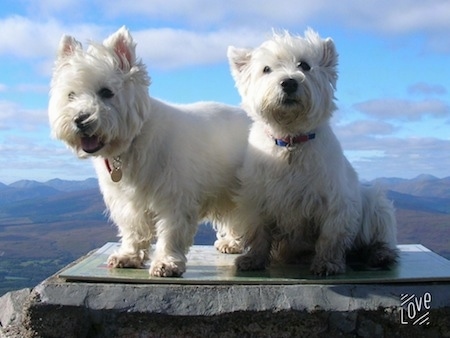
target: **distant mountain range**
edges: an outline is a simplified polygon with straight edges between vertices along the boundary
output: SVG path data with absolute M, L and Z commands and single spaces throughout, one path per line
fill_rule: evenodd
M 7 185 L 0 183 L 0 296 L 1 292 L 2 277 L 11 274 L 11 270 L 18 269 L 14 274 L 31 273 L 28 269 L 19 269 L 24 261 L 31 260 L 44 266 L 55 265 L 52 273 L 66 264 L 109 241 L 117 241 L 117 229 L 108 219 L 104 212 L 105 208 L 96 179 L 92 178 L 82 181 L 68 181 L 56 179 L 45 182 L 23 180 Z M 398 226 L 398 243 L 420 243 L 450 259 L 450 177 L 440 179 L 429 175 L 421 175 L 413 179 L 389 178 L 379 178 L 363 184 L 376 184 L 386 190 L 389 198 L 394 201 Z M 209 225 L 201 225 L 195 240 L 196 244 L 212 244 L 216 236 Z M 42 273 L 50 273 L 43 269 Z
M 83 181 L 70 181 L 58 179 L 53 179 L 43 183 L 31 180 L 21 180 L 8 185 L 0 183 L 0 206 L 9 205 L 19 201 L 30 200 L 37 198 L 41 199 L 64 194 L 66 193 L 92 189 L 98 189 L 98 184 L 97 179 L 93 178 L 90 178 Z
M 440 179 L 431 175 L 426 175 L 422 174 L 413 179 L 391 178 L 378 178 L 370 182 L 370 183 L 379 185 L 387 189 L 397 192 L 414 196 L 425 197 L 450 198 L 450 176 L 445 178 Z
M 22 200 L 52 196 L 67 193 L 93 189 L 98 189 L 98 182 L 96 178 L 89 178 L 82 181 L 74 181 L 57 179 L 53 179 L 45 182 L 41 182 L 30 180 L 21 180 L 7 185 L 0 182 L 0 205 L 8 204 Z M 413 179 L 395 178 L 378 178 L 374 180 L 362 182 L 365 184 L 378 185 L 385 189 L 408 195 L 420 197 L 443 198 L 450 198 L 450 176 L 441 179 L 431 175 L 422 174 Z
M 84 181 L 67 181 L 55 179 L 43 183 L 29 180 L 23 180 L 7 185 L 0 183 L 0 254 L 4 252 L 4 257 L 52 257 L 63 252 L 75 257 L 91 249 L 92 245 L 85 243 L 94 243 L 98 245 L 102 240 L 104 232 L 110 240 L 115 229 L 108 221 L 104 213 L 105 208 L 96 179 L 88 179 Z M 39 242 L 44 249 L 35 249 Z M 67 239 L 71 239 L 73 244 L 67 245 Z M 81 231 L 80 238 L 74 236 Z M 45 248 L 44 243 L 52 243 Z M 92 233 L 98 233 L 95 237 Z M 65 240 L 64 245 L 60 242 Z
M 45 182 L 40 182 L 29 180 L 21 180 L 8 185 L 0 183 L 0 257 L 53 257 L 59 254 L 73 257 L 74 259 L 97 247 L 101 246 L 107 241 L 117 241 L 117 230 L 105 214 L 105 206 L 95 178 L 91 178 L 83 181 L 70 181 L 55 179 Z M 196 239 L 199 244 L 210 244 L 214 241 L 215 235 L 209 226 L 202 226 Z M 42 243 L 50 243 L 44 250 L 36 249 L 36 246 L 46 246 Z
M 94 178 L 90 178 L 83 181 L 71 181 L 55 179 L 45 182 L 40 182 L 29 180 L 21 180 L 8 185 L 0 183 L 0 250 L 4 251 L 6 235 L 10 236 L 16 231 L 22 234 L 21 226 L 25 225 L 43 228 L 56 227 L 59 233 L 65 233 L 72 229 L 89 228 L 91 232 L 97 227 L 107 227 L 108 238 L 117 230 L 110 224 L 104 214 L 105 207 L 98 186 L 98 181 Z M 412 212 L 422 215 L 428 215 L 431 224 L 435 218 L 450 217 L 450 180 L 450 176 L 442 179 L 429 175 L 421 175 L 413 179 L 391 178 L 379 178 L 363 184 L 375 184 L 386 190 L 388 197 L 393 200 L 397 211 L 400 241 L 403 228 L 410 228 L 414 225 L 408 219 L 408 224 L 404 224 L 403 214 Z M 450 230 L 450 218 L 449 222 L 441 225 L 440 229 Z M 203 243 L 208 240 L 206 238 L 202 238 Z M 420 243 L 420 235 L 416 239 Z M 447 249 L 450 253 L 450 244 Z
M 402 209 L 419 211 L 423 212 L 449 214 L 450 212 L 450 177 L 440 179 L 430 175 L 421 175 L 413 179 L 389 178 L 379 178 L 370 182 L 370 184 L 375 184 L 384 188 L 387 192 L 388 197 L 393 200 L 397 209 Z
M 377 184 L 385 189 L 389 198 L 394 201 L 398 226 L 398 243 L 419 243 L 440 254 L 449 259 L 450 259 L 450 177 L 440 178 L 429 175 L 420 175 L 412 179 L 390 178 L 379 178 L 369 183 Z

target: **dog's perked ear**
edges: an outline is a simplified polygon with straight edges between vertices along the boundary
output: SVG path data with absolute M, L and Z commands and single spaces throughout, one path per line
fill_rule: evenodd
M 321 62 L 321 66 L 324 67 L 329 75 L 329 79 L 330 83 L 335 90 L 338 77 L 337 67 L 338 61 L 338 54 L 336 50 L 335 44 L 331 38 L 326 38 L 328 39 L 323 40 L 323 57 Z
M 327 39 L 323 40 L 324 45 L 323 52 L 323 56 L 321 64 L 325 67 L 330 67 L 334 68 L 337 66 L 338 60 L 338 54 L 336 50 L 335 44 L 331 38 L 325 38 Z
M 82 44 L 74 38 L 72 36 L 64 35 L 63 36 L 60 41 L 58 52 L 58 59 L 63 58 L 65 58 L 73 55 L 77 50 L 81 50 L 82 48 Z
M 229 46 L 227 51 L 227 55 L 229 62 L 232 74 L 235 79 L 236 80 L 248 64 L 251 58 L 252 49 L 241 48 L 237 48 L 233 46 Z
M 112 48 L 118 57 L 119 61 L 119 67 L 124 71 L 129 71 L 134 64 L 136 59 L 135 53 L 136 45 L 128 29 L 123 25 L 119 30 L 104 40 L 103 44 L 105 47 Z

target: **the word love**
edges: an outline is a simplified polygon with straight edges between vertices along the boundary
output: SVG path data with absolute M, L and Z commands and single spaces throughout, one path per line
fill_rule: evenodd
M 401 294 L 401 298 L 400 319 L 401 324 L 424 325 L 430 325 L 430 312 L 432 297 L 430 293 L 426 292 L 421 296 L 417 296 L 414 294 Z

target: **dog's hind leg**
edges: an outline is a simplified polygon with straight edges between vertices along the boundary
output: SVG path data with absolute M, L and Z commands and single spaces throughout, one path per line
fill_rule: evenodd
M 243 252 L 242 242 L 242 238 L 234 231 L 231 225 L 232 220 L 231 217 L 226 217 L 223 221 L 219 222 L 214 222 L 214 227 L 216 231 L 217 240 L 215 241 L 214 245 L 217 250 L 222 253 L 233 254 L 239 254 Z
M 149 258 L 149 253 L 150 245 L 154 232 L 154 225 L 152 215 L 145 213 L 134 213 L 132 209 L 131 213 L 126 208 L 121 208 L 122 213 L 111 212 L 111 217 L 118 226 L 121 239 L 121 246 L 117 251 L 110 255 L 107 261 L 108 266 L 114 268 L 142 268 L 144 264 Z
M 112 254 L 108 257 L 107 263 L 109 267 L 114 268 L 142 268 L 144 264 L 149 258 L 149 254 L 150 242 L 149 240 L 138 242 L 133 243 L 128 241 L 125 237 L 122 237 L 122 243 L 120 249 L 116 252 Z
M 257 270 L 263 270 L 269 265 L 271 258 L 271 252 L 273 239 L 272 226 L 268 225 L 260 225 L 252 228 L 252 232 L 246 235 L 244 246 L 249 248 L 247 253 L 237 258 L 235 262 L 237 269 L 242 271 Z
M 243 250 L 239 239 L 227 232 L 220 232 L 222 233 L 217 232 L 217 239 L 214 243 L 215 248 L 220 252 L 222 253 L 233 254 L 238 254 L 242 253 Z
M 361 192 L 363 207 L 363 213 L 362 226 L 355 242 L 355 248 L 363 253 L 361 256 L 370 267 L 383 267 L 388 265 L 397 261 L 398 257 L 398 250 L 396 244 L 396 224 L 395 211 L 392 203 L 387 199 L 382 191 L 377 187 L 373 187 L 361 186 Z
M 353 244 L 359 224 L 358 212 L 357 204 L 349 203 L 342 201 L 339 204 L 337 200 L 333 208 L 324 213 L 320 225 L 320 233 L 315 245 L 315 255 L 311 267 L 311 271 L 315 274 L 324 276 L 344 273 L 346 268 L 346 253 Z
M 345 236 L 334 235 L 336 238 L 331 238 L 322 234 L 321 234 L 316 244 L 315 252 L 316 251 L 311 267 L 311 272 L 317 275 L 324 276 L 332 275 L 345 272 L 345 266 L 346 262 L 345 259 L 346 247 L 342 243 Z

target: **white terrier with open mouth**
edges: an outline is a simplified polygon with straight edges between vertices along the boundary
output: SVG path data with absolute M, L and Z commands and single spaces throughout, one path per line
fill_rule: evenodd
M 236 253 L 241 251 L 238 241 L 229 230 L 230 212 L 233 208 L 231 193 L 237 186 L 236 171 L 242 163 L 247 141 L 250 121 L 245 113 L 239 108 L 211 102 L 203 102 L 187 105 L 168 104 L 148 96 L 150 80 L 145 67 L 135 56 L 135 44 L 128 30 L 124 26 L 102 43 L 92 43 L 85 52 L 80 43 L 72 37 L 64 36 L 61 40 L 52 80 L 49 107 L 49 118 L 53 135 L 62 140 L 81 158 L 92 157 L 106 205 L 111 218 L 118 226 L 121 239 L 121 248 L 108 258 L 109 267 L 141 267 L 148 258 L 152 239 L 157 238 L 149 272 L 154 276 L 181 276 L 186 268 L 186 255 L 192 243 L 200 220 L 206 217 L 213 222 L 218 232 L 218 239 L 215 244 L 221 252 Z
M 378 189 L 361 186 L 356 173 L 344 155 L 340 145 L 330 126 L 330 119 L 335 108 L 334 93 L 336 85 L 338 56 L 332 39 L 321 39 L 318 34 L 309 29 L 305 33 L 305 37 L 295 37 L 287 33 L 275 35 L 256 49 L 240 49 L 229 46 L 228 55 L 232 73 L 241 96 L 243 107 L 254 122 L 250 132 L 248 150 L 239 178 L 242 185 L 236 198 L 239 231 L 248 250 L 246 254 L 237 258 L 236 263 L 239 270 L 253 270 L 264 269 L 274 258 L 290 261 L 309 251 L 314 255 L 311 267 L 312 272 L 319 275 L 327 275 L 345 272 L 346 254 L 351 250 L 362 250 L 369 265 L 382 266 L 396 261 L 396 222 L 392 205 Z

